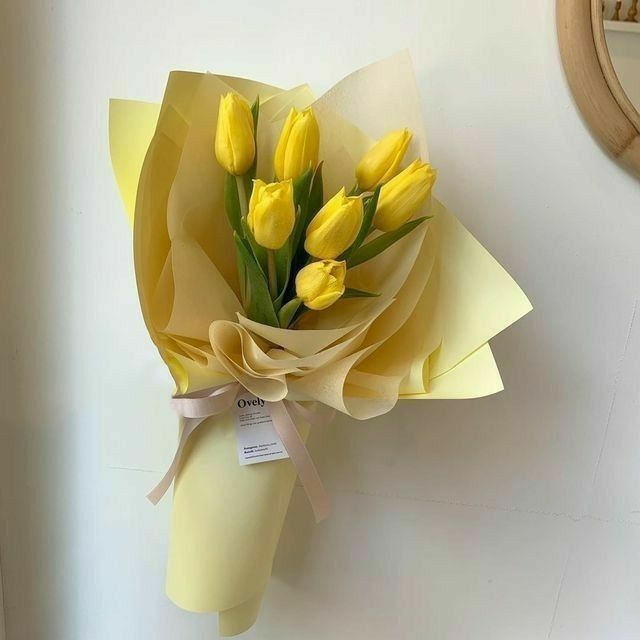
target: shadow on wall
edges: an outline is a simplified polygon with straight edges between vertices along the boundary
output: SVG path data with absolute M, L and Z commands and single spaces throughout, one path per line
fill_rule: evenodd
M 555 475 L 545 478 L 546 468 L 539 466 L 546 439 L 561 439 L 562 427 L 571 417 L 572 408 L 563 383 L 561 362 L 565 364 L 568 356 L 559 345 L 544 344 L 541 336 L 536 336 L 533 323 L 528 316 L 493 340 L 494 351 L 507 387 L 505 392 L 490 397 L 468 400 L 401 400 L 391 413 L 365 422 L 356 421 L 339 414 L 329 426 L 313 428 L 308 446 L 331 497 L 337 499 L 343 493 L 415 501 L 483 507 L 508 511 L 518 502 L 523 510 L 536 511 L 552 491 Z M 304 574 L 305 564 L 315 544 L 323 539 L 323 532 L 313 522 L 309 506 L 300 488 L 298 498 L 292 501 L 275 562 L 274 576 L 289 584 L 295 584 Z M 538 381 L 537 395 L 530 392 L 532 380 Z M 360 520 L 356 528 L 366 530 L 369 526 Z M 576 361 L 574 372 L 579 377 L 581 364 Z M 360 517 L 370 516 L 365 510 Z

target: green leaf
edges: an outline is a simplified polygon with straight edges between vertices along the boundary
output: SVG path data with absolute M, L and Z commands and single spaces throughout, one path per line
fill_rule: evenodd
M 236 177 L 229 173 L 225 175 L 224 192 L 224 205 L 227 216 L 233 231 L 242 236 L 241 216 L 241 210 Z
M 291 251 L 292 255 L 296 255 L 299 247 L 305 226 L 309 197 L 309 192 L 312 175 L 311 168 L 294 182 L 294 201 L 297 213 L 296 220 L 291 236 Z
M 320 162 L 317 167 L 313 175 L 310 191 L 308 205 L 308 212 L 309 220 L 319 211 L 323 204 L 323 183 L 322 172 L 323 162 Z
M 259 323 L 275 327 L 279 326 L 278 320 L 273 305 L 270 295 L 267 281 L 262 271 L 258 265 L 247 243 L 236 233 L 234 233 L 234 239 L 236 243 L 239 258 L 245 265 L 249 291 L 246 311 L 250 319 Z
M 356 289 L 347 287 L 342 297 L 343 298 L 358 298 L 367 297 L 365 298 L 379 297 L 380 295 L 379 293 L 375 293 Z
M 247 291 L 246 288 L 247 287 L 246 280 L 246 268 L 242 259 L 241 258 L 239 251 L 236 250 L 236 257 L 238 273 L 240 294 L 243 307 L 244 309 L 246 306 Z
M 349 249 L 342 254 L 339 259 L 348 259 L 362 244 L 371 230 L 371 227 L 376 210 L 380 192 L 381 186 L 380 184 L 375 190 L 372 196 L 367 199 L 364 204 L 364 212 L 362 225 L 355 240 Z
M 292 235 L 292 262 L 294 271 L 298 270 L 302 264 L 306 261 L 306 253 L 304 249 L 304 241 L 307 227 L 313 218 L 322 206 L 323 198 L 322 162 L 321 162 L 311 176 L 311 168 L 303 177 L 310 180 L 310 186 L 306 198 L 301 198 L 299 213 Z
M 294 197 L 294 201 L 298 206 L 304 202 L 305 207 L 308 200 L 311 181 L 314 173 L 310 167 L 304 174 L 295 179 L 293 183 Z
M 282 296 L 288 283 L 291 265 L 291 245 L 289 240 L 281 248 L 275 251 L 275 258 L 277 282 L 277 287 L 279 294 L 278 300 L 280 305 L 282 302 Z
M 253 119 L 254 125 L 254 132 L 257 132 L 257 128 L 259 116 L 260 106 L 260 99 L 258 94 L 255 100 L 251 107 L 251 111 Z
M 277 309 L 284 299 L 295 296 L 292 277 L 306 261 L 307 256 L 304 250 L 304 234 L 311 219 L 322 206 L 323 193 L 322 176 L 322 163 L 320 163 L 314 172 L 310 169 L 294 183 L 294 197 L 297 208 L 296 222 L 287 246 L 276 253 L 276 263 L 278 271 L 278 277 L 280 294 L 275 303 Z M 284 273 L 286 278 L 281 278 Z
M 388 248 L 393 244 L 412 231 L 425 221 L 431 218 L 426 216 L 408 222 L 397 229 L 380 235 L 361 247 L 351 255 L 347 262 L 348 268 L 352 268 L 373 258 Z
M 298 245 L 300 244 L 308 204 L 310 187 L 313 173 L 310 167 L 304 174 L 294 181 L 293 187 L 294 193 L 294 202 L 297 214 L 294 228 L 290 237 L 283 247 L 275 252 L 276 268 L 279 295 L 275 302 L 276 309 L 282 304 L 290 277 L 292 265 L 292 259 L 296 254 Z
M 290 237 L 283 247 L 276 251 L 276 271 L 278 278 L 278 289 L 280 293 L 275 302 L 276 309 L 282 304 L 291 275 L 291 265 L 300 248 L 303 233 L 306 228 L 306 221 L 308 217 L 308 211 L 311 184 L 314 174 L 310 167 L 298 178 L 293 182 L 293 199 L 296 209 L 296 220 Z
M 249 228 L 246 218 L 242 218 L 241 222 L 243 233 L 243 237 L 247 239 L 249 243 L 249 245 L 256 260 L 265 277 L 267 277 L 267 250 L 256 242 L 254 237 Z
M 302 302 L 301 299 L 296 297 L 291 300 L 284 305 L 278 313 L 278 317 L 280 324 L 281 328 L 287 328 L 290 324 L 294 316 L 298 310 Z

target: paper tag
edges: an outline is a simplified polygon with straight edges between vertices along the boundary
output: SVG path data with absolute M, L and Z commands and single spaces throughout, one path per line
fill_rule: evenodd
M 236 398 L 236 432 L 238 456 L 240 465 L 246 465 L 281 459 L 289 457 L 283 444 L 274 426 L 273 421 L 266 405 L 265 401 L 249 393 L 243 393 Z

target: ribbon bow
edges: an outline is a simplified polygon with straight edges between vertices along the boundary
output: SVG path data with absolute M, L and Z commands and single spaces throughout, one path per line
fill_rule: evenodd
M 288 400 L 282 400 L 275 402 L 265 401 L 275 428 L 294 466 L 311 504 L 317 523 L 326 518 L 329 512 L 329 501 L 320 477 L 292 418 L 292 414 L 314 426 L 332 419 L 334 411 L 310 411 L 297 402 Z M 191 435 L 206 419 L 228 411 L 233 405 L 239 393 L 244 390 L 238 381 L 218 387 L 214 387 L 174 396 L 171 401 L 173 407 L 183 419 L 184 424 L 173 460 L 164 476 L 147 497 L 154 505 L 163 497 L 176 477 L 185 445 Z

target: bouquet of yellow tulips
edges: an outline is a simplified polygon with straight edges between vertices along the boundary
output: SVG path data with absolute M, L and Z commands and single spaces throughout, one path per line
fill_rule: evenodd
M 225 181 L 225 209 L 234 237 L 238 259 L 241 295 L 245 311 L 250 319 L 270 326 L 288 328 L 308 309 L 319 311 L 327 308 L 343 297 L 375 297 L 377 293 L 344 286 L 347 270 L 374 258 L 427 220 L 427 216 L 411 220 L 428 199 L 436 176 L 429 164 L 417 159 L 400 172 L 400 165 L 413 135 L 405 128 L 389 133 L 367 152 L 356 167 L 356 183 L 347 196 L 344 186 L 323 205 L 322 165 L 318 163 L 321 130 L 310 106 L 300 113 L 293 106 L 284 122 L 273 160 L 276 182 L 268 183 L 255 178 L 258 152 L 255 136 L 259 115 L 259 97 L 252 106 L 238 93 L 230 92 L 220 99 L 215 142 L 215 157 L 227 173 Z M 384 232 L 365 243 L 370 234 L 377 230 Z
M 219 611 L 219 633 L 232 636 L 249 628 L 257 617 L 296 477 L 301 481 L 317 521 L 327 516 L 330 502 L 305 444 L 310 429 L 337 410 L 361 421 L 390 411 L 400 399 L 470 398 L 498 392 L 503 386 L 488 340 L 532 308 L 516 283 L 432 194 L 436 173 L 429 164 L 418 96 L 409 55 L 402 53 L 351 74 L 317 100 L 306 85 L 287 90 L 244 79 L 211 74 L 172 72 L 161 105 L 114 99 L 110 107 L 110 140 L 112 163 L 125 207 L 133 222 L 135 270 L 142 312 L 150 335 L 176 384 L 173 406 L 180 417 L 178 445 L 171 465 L 149 497 L 155 504 L 174 482 L 171 534 L 167 573 L 167 594 L 179 607 L 198 612 Z

